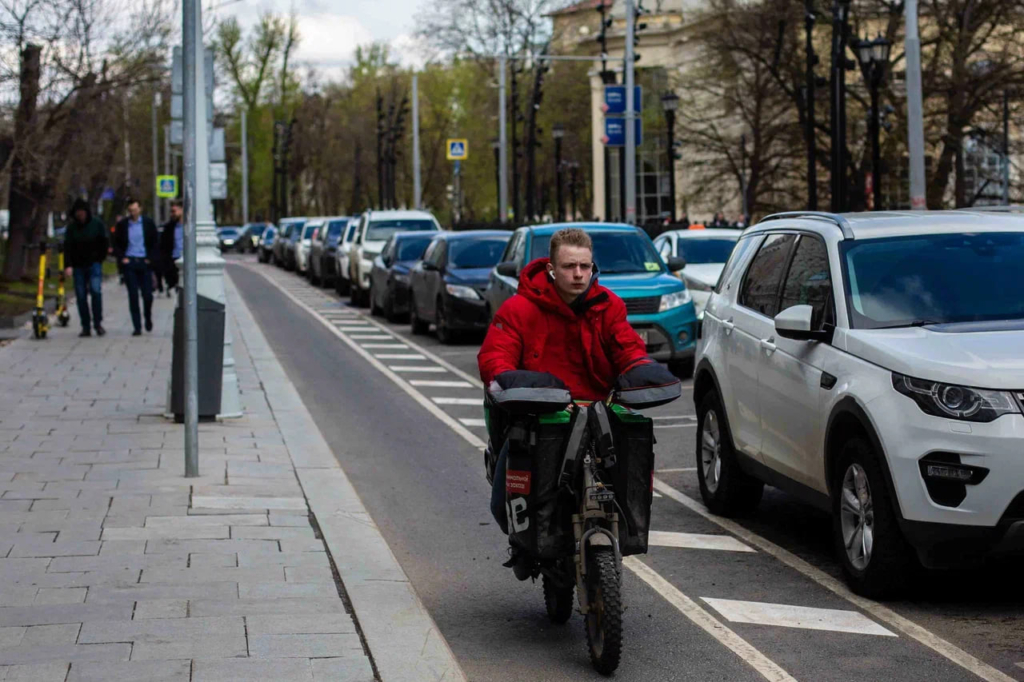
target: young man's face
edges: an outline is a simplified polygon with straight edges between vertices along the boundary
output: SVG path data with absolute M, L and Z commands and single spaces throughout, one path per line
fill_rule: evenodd
M 87 214 L 87 210 L 79 208 L 75 211 L 74 215 L 77 222 L 82 223 L 86 222 Z
M 171 205 L 171 217 L 176 221 L 180 221 L 182 217 L 183 211 L 181 206 L 175 205 Z
M 141 214 L 141 205 L 137 202 L 132 202 L 128 207 L 128 212 L 130 216 L 133 220 L 138 219 Z
M 552 261 L 549 265 L 549 274 L 553 279 L 554 285 L 561 298 L 567 303 L 571 302 L 587 289 L 590 283 L 593 272 L 593 255 L 591 250 L 585 247 L 564 245 L 558 248 Z

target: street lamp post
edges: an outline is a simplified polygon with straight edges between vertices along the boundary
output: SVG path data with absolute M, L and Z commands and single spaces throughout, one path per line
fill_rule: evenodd
M 846 210 L 846 135 L 845 74 L 848 62 L 845 54 L 849 30 L 849 19 L 850 0 L 833 0 L 833 11 L 831 63 L 831 187 L 832 193 L 831 210 L 838 213 Z
M 570 190 L 571 212 L 571 221 L 577 221 L 577 176 L 579 167 L 579 163 L 575 161 L 566 162 L 566 166 L 570 169 Z
M 557 207 L 554 219 L 560 221 L 564 221 L 564 206 L 561 155 L 562 145 L 562 140 L 565 134 L 564 126 L 560 123 L 555 123 L 552 128 L 552 136 L 554 140 L 556 173 L 556 203 Z
M 880 35 L 873 40 L 859 40 L 851 46 L 855 52 L 870 94 L 869 135 L 871 139 L 871 161 L 873 210 L 880 210 L 880 136 L 879 113 L 879 90 L 884 80 L 892 44 Z
M 504 223 L 504 217 L 502 213 L 501 170 L 500 158 L 501 154 L 501 140 L 496 138 L 491 140 L 491 146 L 494 154 L 497 203 L 498 221 Z
M 661 97 L 661 101 L 666 120 L 667 134 L 667 165 L 669 173 L 669 187 L 670 201 L 669 216 L 671 224 L 676 222 L 676 196 L 675 173 L 675 142 L 674 135 L 675 115 L 679 102 L 679 97 L 674 91 L 668 91 Z

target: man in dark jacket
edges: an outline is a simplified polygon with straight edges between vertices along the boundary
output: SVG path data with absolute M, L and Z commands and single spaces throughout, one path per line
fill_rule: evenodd
M 81 337 L 91 337 L 91 327 L 95 328 L 97 335 L 103 336 L 105 331 L 102 325 L 102 264 L 107 255 L 108 247 L 106 229 L 100 219 L 92 217 L 87 201 L 78 198 L 73 205 L 71 211 L 72 219 L 66 227 L 64 247 L 65 254 L 66 276 L 73 276 L 77 305 L 82 328 Z
M 128 290 L 130 311 L 134 328 L 133 336 L 140 336 L 142 332 L 142 320 L 140 314 L 138 297 L 141 292 L 146 332 L 152 331 L 152 320 L 153 282 L 152 267 L 157 263 L 160 256 L 157 229 L 152 219 L 142 215 L 140 201 L 131 198 L 128 203 L 128 215 L 115 226 L 114 243 L 115 253 L 122 264 L 125 282 Z
M 183 206 L 181 200 L 174 200 L 171 204 L 171 219 L 163 226 L 163 230 L 160 236 L 160 246 L 162 261 L 162 268 L 167 285 L 168 298 L 172 295 L 172 291 L 178 285 L 179 275 L 176 260 L 181 257 L 183 248 L 183 224 L 182 220 Z

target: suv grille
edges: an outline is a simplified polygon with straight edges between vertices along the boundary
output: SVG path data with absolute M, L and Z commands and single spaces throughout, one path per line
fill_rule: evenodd
M 649 314 L 658 313 L 660 306 L 661 296 L 628 298 L 623 299 L 627 310 L 627 314 Z

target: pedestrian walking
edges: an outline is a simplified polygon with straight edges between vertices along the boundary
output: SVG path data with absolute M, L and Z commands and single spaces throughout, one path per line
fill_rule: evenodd
M 153 287 L 152 268 L 160 257 L 157 230 L 152 218 L 142 215 L 141 203 L 135 199 L 130 199 L 128 203 L 128 216 L 116 225 L 114 246 L 123 267 L 125 283 L 128 289 L 129 305 L 134 329 L 133 336 L 140 336 L 142 332 L 142 316 L 139 307 L 139 297 L 141 293 L 146 332 L 152 331 L 152 317 Z
M 709 227 L 714 228 L 726 228 L 730 227 L 730 224 L 726 218 L 724 212 L 719 211 L 715 215 Z
M 171 202 L 171 218 L 163 227 L 160 239 L 160 248 L 162 259 L 162 267 L 167 286 L 167 297 L 172 296 L 173 290 L 178 286 L 179 274 L 176 262 L 182 255 L 183 245 L 183 225 L 182 221 L 183 205 L 179 199 Z
M 74 203 L 71 210 L 71 220 L 65 229 L 64 248 L 66 269 L 65 275 L 73 278 L 77 305 L 82 329 L 80 337 L 91 337 L 91 329 L 95 329 L 98 336 L 103 336 L 105 331 L 102 325 L 102 265 L 108 254 L 108 243 L 105 227 L 99 219 L 92 216 L 88 202 L 79 198 Z

